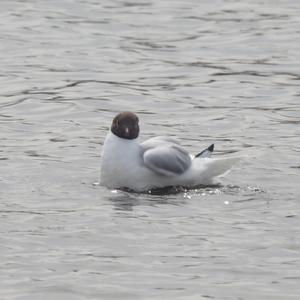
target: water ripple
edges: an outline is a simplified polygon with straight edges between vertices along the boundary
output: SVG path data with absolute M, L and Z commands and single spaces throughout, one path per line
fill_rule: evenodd
M 298 1 L 217 1 L 161 1 L 156 0 L 126 1 L 93 0 L 27 1 L 1 1 L 0 122 L 0 203 L 1 299 L 117 299 L 187 299 L 195 297 L 214 299 L 299 299 L 299 284 L 299 81 L 300 77 L 299 8 Z M 243 162 L 222 179 L 220 185 L 190 189 L 173 188 L 141 194 L 109 189 L 92 183 L 99 179 L 101 148 L 113 115 L 122 110 L 133 110 L 141 116 L 141 140 L 158 135 L 177 136 L 191 153 L 196 153 L 209 143 L 216 142 L 216 157 L 232 153 L 245 156 Z

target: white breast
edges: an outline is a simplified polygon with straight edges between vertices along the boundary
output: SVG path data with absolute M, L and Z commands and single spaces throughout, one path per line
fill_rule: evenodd
M 130 140 L 122 139 L 116 136 L 110 132 L 107 136 L 104 143 L 102 153 L 101 176 L 101 184 L 111 188 L 128 187 L 132 187 L 137 180 L 139 176 L 141 176 L 143 167 L 141 161 L 141 148 L 136 140 Z

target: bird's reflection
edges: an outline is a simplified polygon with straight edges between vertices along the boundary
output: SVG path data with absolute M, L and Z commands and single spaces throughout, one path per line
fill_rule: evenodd
M 135 195 L 132 196 L 130 193 L 126 192 L 119 190 L 121 191 L 117 191 L 111 195 L 108 199 L 113 203 L 114 207 L 116 210 L 127 211 L 132 211 L 134 206 L 140 205 L 139 204 L 139 200 L 137 196 Z
M 217 194 L 228 194 L 237 193 L 241 189 L 240 187 L 227 185 L 228 186 L 223 186 L 219 184 L 214 185 L 206 186 L 198 186 L 193 188 L 177 187 L 169 187 L 149 190 L 149 191 L 143 193 L 139 193 L 129 190 L 124 189 L 120 190 L 110 190 L 111 194 L 108 196 L 108 200 L 113 204 L 115 209 L 119 211 L 133 211 L 135 206 L 148 206 L 169 205 L 173 205 L 180 206 L 185 204 L 190 199 L 195 196 L 203 196 Z
M 127 211 L 132 211 L 135 206 L 143 205 L 148 206 L 152 206 L 168 204 L 173 205 L 183 205 L 186 201 L 186 196 L 187 190 L 182 187 L 169 187 L 165 188 L 152 190 L 142 193 L 137 193 L 132 191 L 126 190 L 111 190 L 111 196 L 107 198 L 112 202 L 116 210 Z

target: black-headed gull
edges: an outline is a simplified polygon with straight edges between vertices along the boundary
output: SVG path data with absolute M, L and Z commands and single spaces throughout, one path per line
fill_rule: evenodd
M 137 191 L 146 191 L 150 189 L 174 186 L 194 187 L 196 186 L 213 184 L 215 178 L 227 172 L 237 160 L 237 158 L 227 158 L 211 159 L 210 156 L 213 150 L 213 145 L 212 145 L 195 156 L 188 153 L 179 143 L 176 139 L 169 137 L 162 136 L 151 138 L 141 143 L 138 142 L 139 129 L 139 119 L 133 112 L 120 112 L 113 120 L 110 131 L 107 136 L 104 143 L 102 153 L 101 176 L 100 184 L 112 188 L 125 188 Z

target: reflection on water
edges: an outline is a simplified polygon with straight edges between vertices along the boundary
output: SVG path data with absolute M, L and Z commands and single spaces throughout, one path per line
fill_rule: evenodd
M 113 204 L 116 210 L 132 211 L 134 207 L 140 204 L 139 199 L 137 199 L 137 196 L 133 194 L 123 192 L 119 191 L 121 192 L 115 191 L 118 193 L 108 198 Z
M 1 1 L 0 122 L 0 205 L 1 299 L 165 299 L 299 299 L 299 281 L 299 113 L 300 45 L 298 36 L 300 6 L 297 1 L 217 1 L 92 1 L 88 0 L 52 1 Z M 121 110 L 132 110 L 141 117 L 141 139 L 162 135 L 177 136 L 192 154 L 215 142 L 215 156 L 222 156 L 235 153 L 248 157 L 216 186 L 191 189 L 172 189 L 141 194 L 124 191 L 111 191 L 94 183 L 99 177 L 101 147 L 113 116 Z
M 228 195 L 234 196 L 238 195 L 242 199 L 235 199 L 234 203 L 243 202 L 256 201 L 256 200 L 268 202 L 271 198 L 272 193 L 264 190 L 258 186 L 238 186 L 229 184 L 225 186 L 220 185 L 208 186 L 187 189 L 182 187 L 171 187 L 155 189 L 142 193 L 137 193 L 133 191 L 115 190 L 110 191 L 111 195 L 106 198 L 113 204 L 116 210 L 133 211 L 136 206 L 158 206 L 165 205 L 169 206 L 170 205 L 181 206 L 186 204 L 189 199 L 210 196 L 221 196 L 225 197 Z M 229 200 L 225 200 L 223 204 L 229 204 Z M 257 196 L 261 194 L 261 197 Z

